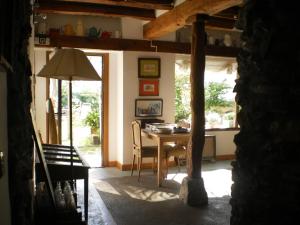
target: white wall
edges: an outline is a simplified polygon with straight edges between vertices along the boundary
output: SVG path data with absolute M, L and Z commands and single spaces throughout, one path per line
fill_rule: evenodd
M 36 77 L 35 98 L 35 107 L 36 119 L 37 129 L 41 132 L 42 136 L 42 138 L 45 142 L 46 138 L 46 78 Z M 35 63 L 33 67 L 34 67 L 34 70 L 35 74 L 39 74 L 38 73 L 46 63 L 46 50 L 44 49 L 38 49 L 34 51 L 34 59 Z
M 85 31 L 86 36 L 88 33 L 88 29 L 92 27 L 94 27 L 98 29 L 98 30 L 112 32 L 113 35 L 116 30 L 120 31 L 121 27 L 121 19 L 119 18 L 106 17 L 92 16 L 78 16 L 64 15 L 52 14 L 48 14 L 46 19 L 47 29 L 52 28 L 61 29 L 63 30 L 64 25 L 68 25 L 66 24 L 72 25 L 72 26 L 75 32 L 78 20 L 81 20 Z M 38 29 L 38 23 L 35 28 Z
M 157 53 L 135 52 L 124 52 L 123 57 L 124 84 L 123 87 L 124 88 L 123 95 L 123 105 L 124 107 L 122 112 L 124 120 L 123 123 L 123 136 L 124 140 L 123 151 L 124 159 L 121 163 L 125 164 L 129 164 L 132 159 L 132 144 L 131 123 L 135 118 L 135 99 L 144 97 L 139 97 L 139 93 L 138 64 L 138 57 L 155 57 L 161 59 L 161 76 L 159 80 L 159 96 L 153 96 L 152 98 L 163 98 L 163 115 L 161 118 L 165 120 L 165 122 L 174 122 L 174 118 L 175 106 L 174 102 L 175 96 L 175 92 L 174 87 L 175 83 L 174 79 L 175 69 L 175 55 L 167 53 Z
M 123 107 L 123 52 L 111 52 L 109 55 L 109 161 L 116 161 L 123 162 L 123 156 L 122 152 L 123 148 L 123 119 L 122 115 Z
M 0 121 L 0 152 L 3 152 L 4 156 L 5 167 L 4 168 L 4 173 L 3 177 L 0 178 L 0 224 L 3 225 L 9 225 L 11 224 L 10 217 L 10 203 L 9 199 L 8 176 L 8 171 L 7 162 L 8 164 L 7 157 L 8 153 L 7 146 L 7 112 L 6 101 L 7 97 L 6 78 L 6 74 L 3 69 L 0 65 Z
M 133 39 L 143 39 L 143 26 L 144 24 L 150 22 L 148 21 L 144 21 L 136 19 L 130 18 L 122 18 L 122 26 L 121 24 L 122 29 L 121 30 L 122 34 L 122 38 Z M 173 41 L 175 41 L 175 32 L 172 32 L 159 38 L 156 38 L 156 40 Z
M 209 131 L 205 133 L 207 134 L 216 135 L 216 154 L 217 156 L 228 155 L 234 155 L 236 148 L 236 146 L 234 142 L 233 143 L 234 135 L 235 135 L 240 131 L 236 130 L 234 131 Z
M 143 39 L 143 24 L 141 20 L 139 20 L 132 18 L 128 18 L 124 17 L 123 19 L 122 17 L 122 26 L 121 24 L 122 29 L 121 30 L 122 34 L 122 38 L 131 39 Z

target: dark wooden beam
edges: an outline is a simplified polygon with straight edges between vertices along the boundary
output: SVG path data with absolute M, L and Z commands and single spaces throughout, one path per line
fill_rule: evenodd
M 187 168 L 188 176 L 182 181 L 180 193 L 185 203 L 191 206 L 200 206 L 208 204 L 208 199 L 201 173 L 202 157 L 205 139 L 205 96 L 204 89 L 205 55 L 204 49 L 206 44 L 205 21 L 208 17 L 207 15 L 197 15 L 196 20 L 192 24 L 192 38 L 191 61 L 191 73 L 190 77 L 191 91 L 191 135 L 187 150 Z
M 205 26 L 206 28 L 225 29 L 232 30 L 234 27 L 237 20 L 235 19 L 222 17 L 214 16 L 210 16 L 209 19 L 208 18 L 206 22 L 205 20 Z M 191 26 L 191 20 L 193 20 L 194 16 L 190 17 L 186 20 L 186 26 Z
M 57 36 L 52 38 L 51 37 L 50 45 L 34 45 L 37 47 L 47 47 L 51 48 L 56 47 L 67 47 L 78 48 L 97 49 L 108 50 L 131 51 L 135 51 L 158 52 L 173 53 L 184 54 L 191 54 L 191 43 L 185 43 L 165 41 L 157 41 L 153 40 L 152 42 L 147 40 L 125 39 L 110 38 L 104 39 L 100 39 L 84 37 L 72 36 Z M 234 47 L 212 46 L 205 46 L 205 54 L 211 56 L 237 57 L 240 49 Z
M 97 49 L 110 50 L 133 51 L 161 52 L 173 53 L 190 54 L 190 43 L 180 43 L 165 41 L 150 41 L 146 40 L 124 39 L 111 38 L 103 39 L 89 38 L 85 37 L 71 36 L 58 36 L 51 39 L 49 47 L 67 47 L 78 48 Z M 44 45 L 40 45 L 41 47 L 45 47 Z
M 190 78 L 191 84 L 191 114 L 192 118 L 191 129 L 191 137 L 190 144 L 188 148 L 188 173 L 189 177 L 194 178 L 201 178 L 201 170 L 202 154 L 204 145 L 205 137 L 205 110 L 204 87 L 205 57 L 205 51 L 202 50 L 206 47 L 205 20 L 209 17 L 206 15 L 198 15 L 192 26 L 192 38 L 191 61 L 191 74 Z
M 138 8 L 151 9 L 156 9 L 169 10 L 173 9 L 173 1 L 171 0 L 126 0 L 128 1 L 122 0 L 58 0 L 56 1 L 67 2 L 74 2 L 85 3 L 100 4 L 117 6 L 130 7 Z M 55 0 L 41 0 L 38 2 L 42 2 L 49 1 L 47 2 L 52 2 Z
M 152 20 L 156 18 L 155 14 L 155 10 L 151 9 L 141 9 L 130 7 L 126 7 L 107 5 L 94 4 L 73 2 L 51 1 L 44 1 L 39 3 L 39 7 L 35 8 L 35 12 L 42 13 L 54 13 L 58 14 L 81 15 L 105 16 L 124 17 L 131 17 L 144 20 Z
M 190 0 L 184 2 L 176 7 L 172 10 L 163 14 L 156 19 L 144 25 L 143 29 L 144 39 L 154 39 L 167 34 L 171 32 L 175 31 L 186 24 L 186 21 L 189 17 L 199 13 L 204 13 L 209 15 L 213 15 L 226 9 L 242 3 L 242 0 L 216 0 L 204 1 L 194 0 Z
M 232 29 L 235 27 L 236 19 L 227 18 L 223 17 L 212 16 L 206 21 L 205 25 L 206 27 L 215 28 Z
M 237 19 L 241 7 L 239 6 L 235 6 L 230 8 L 229 8 L 222 11 L 214 15 L 214 16 L 226 18 Z

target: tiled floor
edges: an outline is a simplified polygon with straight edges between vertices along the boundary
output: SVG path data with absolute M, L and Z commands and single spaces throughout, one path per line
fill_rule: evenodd
M 98 193 L 93 184 L 94 183 L 102 179 L 125 176 L 130 176 L 130 171 L 121 171 L 115 168 L 99 168 L 95 169 L 90 169 L 89 201 L 89 218 L 88 225 L 116 225 L 116 224 Z M 231 176 L 231 161 L 218 161 L 216 162 L 204 162 L 202 169 L 202 174 L 204 181 L 206 190 L 209 198 L 226 196 L 231 194 L 231 183 L 232 185 Z M 184 170 L 184 167 L 181 168 L 181 172 L 179 174 L 176 167 L 170 169 L 168 175 L 167 179 L 173 180 L 181 183 L 182 179 L 187 175 Z M 78 199 L 80 205 L 83 201 L 82 194 L 83 190 L 82 189 L 83 185 L 82 181 L 78 181 Z M 144 169 L 143 174 L 152 173 L 149 169 L 148 171 Z

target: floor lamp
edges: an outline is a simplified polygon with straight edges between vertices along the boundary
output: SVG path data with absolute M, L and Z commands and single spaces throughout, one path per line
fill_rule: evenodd
M 69 80 L 69 120 L 70 144 L 71 166 L 73 168 L 73 141 L 72 118 L 72 81 L 76 81 L 80 80 L 85 81 L 100 81 L 101 79 L 83 51 L 76 49 L 67 48 L 65 49 L 57 49 L 53 57 L 51 58 L 37 75 L 37 76 L 41 77 L 58 79 L 63 80 Z

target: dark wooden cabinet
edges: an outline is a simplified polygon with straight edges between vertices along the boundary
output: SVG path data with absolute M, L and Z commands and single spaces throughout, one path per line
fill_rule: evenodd
M 55 214 L 56 220 L 54 221 L 60 221 L 61 224 L 68 224 L 72 221 L 72 224 L 85 224 L 88 220 L 88 200 L 89 167 L 87 163 L 82 159 L 77 150 L 73 146 L 73 158 L 71 166 L 71 160 L 70 147 L 63 145 L 57 145 L 43 144 L 42 146 L 50 177 L 53 185 L 58 181 L 73 180 L 84 179 L 84 215 L 85 221 L 81 221 L 81 210 L 72 211 L 64 210 L 56 210 Z M 46 180 L 41 172 L 42 170 L 41 165 L 38 161 L 36 164 L 36 181 L 39 182 Z

